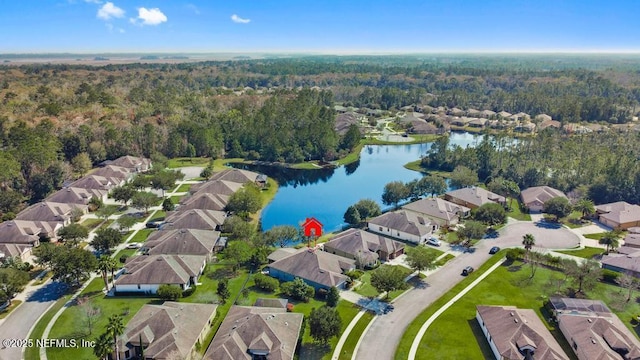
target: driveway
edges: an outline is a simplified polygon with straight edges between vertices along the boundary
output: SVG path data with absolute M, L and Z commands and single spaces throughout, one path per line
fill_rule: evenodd
M 24 302 L 15 309 L 7 318 L 3 319 L 0 325 L 0 339 L 26 339 L 32 326 L 35 325 L 40 316 L 59 298 L 64 294 L 65 285 L 55 282 L 50 281 L 43 286 L 36 289 L 26 289 L 24 295 Z M 0 350 L 0 360 L 22 359 L 22 348 L 6 348 L 2 347 Z
M 577 235 L 564 228 L 552 228 L 551 224 L 523 222 L 509 225 L 500 230 L 500 237 L 493 239 L 486 239 L 479 242 L 474 253 L 463 253 L 457 256 L 437 271 L 425 279 L 416 287 L 406 293 L 394 302 L 395 311 L 376 317 L 369 329 L 365 334 L 355 358 L 359 360 L 372 359 L 393 359 L 398 345 L 407 327 L 420 313 L 462 280 L 461 271 L 466 266 L 471 266 L 477 269 L 492 256 L 487 253 L 492 246 L 508 247 L 521 246 L 523 234 L 532 233 L 536 239 L 536 247 L 544 247 L 556 249 L 572 248 L 579 244 L 580 240 Z

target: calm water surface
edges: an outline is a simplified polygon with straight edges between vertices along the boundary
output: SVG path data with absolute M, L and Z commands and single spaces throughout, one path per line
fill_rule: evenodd
M 349 206 L 364 198 L 369 198 L 379 203 L 384 209 L 381 198 L 384 186 L 389 182 L 398 180 L 405 182 L 422 177 L 420 173 L 405 169 L 402 165 L 420 158 L 430 148 L 431 143 L 407 145 L 379 145 L 365 146 L 362 151 L 359 162 L 334 169 L 310 170 L 297 170 L 255 166 L 246 168 L 261 172 L 276 179 L 280 185 L 279 189 L 274 199 L 262 212 L 262 229 L 267 230 L 276 225 L 292 225 L 297 227 L 308 217 L 314 216 L 323 223 L 325 232 L 338 230 L 344 225 L 343 214 Z M 450 136 L 450 145 L 471 146 L 481 141 L 481 137 L 466 133 L 455 133 Z

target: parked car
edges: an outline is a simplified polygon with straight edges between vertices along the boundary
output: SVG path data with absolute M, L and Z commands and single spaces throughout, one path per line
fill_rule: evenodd
M 142 246 L 142 244 L 140 243 L 130 243 L 125 247 L 128 249 L 140 249 Z
M 470 266 L 468 266 L 463 269 L 462 274 L 464 276 L 466 276 L 470 274 L 474 271 L 474 268 Z
M 500 251 L 500 248 L 496 246 L 495 246 L 490 249 L 489 254 L 495 254 Z
M 441 246 L 441 241 L 438 239 L 434 237 L 429 237 L 431 238 L 427 239 L 426 243 L 430 245 L 437 246 Z
M 159 228 L 162 223 L 164 222 L 160 221 L 149 221 L 151 222 L 147 222 L 145 226 L 147 227 L 145 228 Z

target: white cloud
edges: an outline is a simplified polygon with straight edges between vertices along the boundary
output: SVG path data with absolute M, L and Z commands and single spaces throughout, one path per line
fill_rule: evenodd
M 102 1 L 100 0 L 83 0 L 87 3 L 100 4 L 102 4 Z
M 200 15 L 201 13 L 197 6 L 196 6 L 193 4 L 187 4 L 186 6 L 189 10 L 193 11 L 196 15 Z
M 231 17 L 231 20 L 236 23 L 240 23 L 245 24 L 250 22 L 251 21 L 250 19 L 246 19 L 242 18 L 235 14 L 234 13 Z
M 138 23 L 137 20 L 141 20 L 141 25 L 158 25 L 168 20 L 166 15 L 158 8 L 147 9 L 143 7 L 138 9 L 138 19 L 132 18 L 130 20 L 131 23 L 136 24 Z
M 111 2 L 107 2 L 97 11 L 97 17 L 104 20 L 109 20 L 113 18 L 122 18 L 126 12 L 124 10 L 116 6 Z

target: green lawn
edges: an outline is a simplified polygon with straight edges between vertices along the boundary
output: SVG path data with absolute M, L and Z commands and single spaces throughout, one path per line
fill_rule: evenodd
M 367 271 L 357 280 L 363 283 L 357 287 L 354 291 L 359 294 L 366 297 L 378 297 L 381 293 L 376 290 L 370 283 L 371 279 L 371 271 Z M 387 299 L 391 300 L 395 298 L 407 290 L 405 288 L 400 290 L 396 290 L 389 293 Z M 406 276 L 410 275 L 413 271 L 403 266 L 395 265 L 404 271 Z M 408 283 L 407 286 L 411 286 Z M 439 250 L 431 249 L 437 251 Z
M 351 331 L 345 342 L 339 355 L 339 360 L 351 360 L 356 345 L 358 341 L 363 333 L 365 329 L 373 319 L 374 315 L 370 312 L 367 311 L 358 321 Z
M 557 252 L 565 254 L 579 257 L 587 259 L 591 259 L 595 257 L 595 256 L 602 255 L 605 251 L 605 249 L 593 247 L 586 247 L 582 249 L 573 250 L 569 250 L 555 251 Z
M 190 189 L 192 185 L 193 184 L 182 184 L 177 188 L 176 192 L 182 193 L 183 192 L 188 192 Z
M 41 338 L 43 333 L 49 322 L 57 312 L 69 299 L 72 295 L 65 295 L 56 301 L 52 307 L 45 313 L 35 325 L 30 334 L 29 333 L 29 338 L 35 340 Z M 26 347 L 24 354 L 24 359 L 29 360 L 36 360 L 40 359 L 39 352 L 39 348 L 35 347 Z
M 130 257 L 137 253 L 139 251 L 136 249 L 122 249 L 115 254 L 114 259 L 116 259 L 118 261 L 124 255 L 128 255 L 128 257 Z
M 80 224 L 87 228 L 90 232 L 91 231 L 95 229 L 101 224 L 104 222 L 104 219 L 90 218 L 81 222 Z
M 150 235 L 152 233 L 158 230 L 152 229 L 141 229 L 133 236 L 129 242 L 135 243 L 144 242 Z
M 165 211 L 159 210 L 160 211 L 156 211 L 152 218 L 148 221 L 161 221 L 165 219 L 166 213 Z
M 503 250 L 489 259 L 489 260 L 478 269 L 468 276 L 455 286 L 448 292 L 436 301 L 413 320 L 404 333 L 395 355 L 395 360 L 403 360 L 407 359 L 410 347 L 415 337 L 423 323 L 427 321 L 430 316 L 438 309 L 445 304 L 458 293 L 472 282 L 489 268 L 502 259 L 505 251 Z M 469 339 L 461 336 L 457 339 Z M 474 358 L 464 356 L 461 358 Z M 456 331 L 453 335 L 458 334 L 457 329 Z M 457 357 L 450 357 L 447 359 L 452 359 Z M 468 341 L 459 341 L 462 342 L 470 342 Z
M 157 299 L 150 297 L 107 297 L 102 292 L 104 285 L 102 278 L 96 278 L 82 291 L 81 296 L 88 296 L 91 300 L 92 304 L 100 309 L 100 315 L 94 325 L 91 334 L 86 322 L 86 316 L 82 307 L 75 304 L 67 308 L 57 320 L 51 330 L 48 338 L 63 339 L 77 339 L 79 344 L 79 339 L 93 340 L 105 330 L 108 320 L 111 315 L 118 314 L 123 316 L 123 323 L 126 324 L 137 312 L 142 306 L 148 303 L 155 302 L 160 303 Z M 51 348 L 47 349 L 47 357 L 52 360 L 59 359 L 63 360 L 68 359 L 85 359 L 94 358 L 92 348 Z
M 507 216 L 513 218 L 517 220 L 526 221 L 531 221 L 531 216 L 526 212 L 523 213 L 520 208 L 520 206 L 519 201 L 515 200 L 513 203 L 509 212 L 507 212 Z
M 455 258 L 455 256 L 451 254 L 446 254 L 444 257 L 439 260 L 436 261 L 436 266 L 442 266 L 446 264 L 449 261 Z
M 582 217 L 582 213 L 578 211 L 572 211 L 572 213 L 566 217 L 561 220 L 561 222 L 565 225 L 570 228 L 577 228 L 585 226 L 591 224 L 591 222 L 589 221 L 584 221 L 580 218 Z
M 606 233 L 607 232 L 602 232 L 600 233 L 584 234 L 584 237 L 587 238 L 596 240 L 600 240 Z
M 359 160 L 361 151 L 364 145 L 364 141 L 362 139 L 360 142 L 349 154 L 342 158 L 336 161 L 337 165 L 345 165 L 350 164 Z
M 170 168 L 174 168 L 194 166 L 206 166 L 209 162 L 211 158 L 204 158 L 196 157 L 192 158 L 184 157 L 177 158 L 169 159 L 167 167 Z

